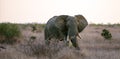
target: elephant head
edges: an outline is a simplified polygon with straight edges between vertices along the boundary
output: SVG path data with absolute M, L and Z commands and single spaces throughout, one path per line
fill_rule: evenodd
M 61 40 L 67 41 L 68 38 L 66 37 L 69 37 L 69 39 L 72 43 L 75 48 L 79 49 L 79 47 L 77 41 L 77 37 L 76 39 L 77 35 L 80 39 L 81 37 L 79 35 L 80 31 L 81 33 L 82 31 L 88 24 L 87 20 L 83 17 L 85 16 L 79 15 L 75 15 L 74 17 L 72 16 L 65 15 L 61 15 L 59 16 L 55 16 L 49 19 L 45 27 L 45 39 L 47 44 L 51 43 L 50 42 L 49 40 L 53 38 L 55 38 Z

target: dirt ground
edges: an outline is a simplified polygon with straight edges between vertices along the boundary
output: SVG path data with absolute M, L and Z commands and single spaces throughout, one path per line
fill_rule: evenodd
M 31 28 L 29 27 L 25 29 L 22 29 L 22 38 L 20 38 L 22 42 L 14 45 L 2 45 L 1 43 L 1 46 L 5 46 L 7 48 L 5 49 L 0 49 L 0 59 L 120 59 L 120 27 L 118 26 L 92 26 L 90 25 L 86 27 L 83 32 L 82 32 L 78 35 L 81 35 L 82 39 L 78 39 L 78 42 L 81 49 L 80 51 L 77 51 L 73 48 L 68 47 L 64 46 L 64 43 L 63 42 L 59 42 L 59 43 L 52 46 L 48 49 L 44 44 L 44 35 L 43 31 L 41 32 L 31 32 Z M 105 40 L 101 35 L 101 33 L 103 29 L 108 29 L 112 35 L 112 39 L 110 40 Z M 35 39 L 36 40 L 30 41 L 31 39 L 30 38 L 31 36 L 35 36 L 37 38 Z M 32 50 L 31 48 L 32 46 Z M 40 44 L 42 45 L 39 45 Z

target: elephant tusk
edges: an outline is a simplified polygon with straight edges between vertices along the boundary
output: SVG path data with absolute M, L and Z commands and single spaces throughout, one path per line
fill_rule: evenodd
M 77 36 L 81 39 L 82 39 L 80 35 L 78 33 Z

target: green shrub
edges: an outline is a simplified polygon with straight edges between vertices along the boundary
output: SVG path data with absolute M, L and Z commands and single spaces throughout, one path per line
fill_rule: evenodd
M 106 39 L 110 40 L 112 37 L 111 32 L 110 34 L 109 30 L 105 29 L 103 29 L 101 35 L 102 36 Z
M 15 41 L 17 41 L 12 39 L 15 37 L 19 37 L 20 36 L 20 32 L 19 28 L 16 24 L 6 23 L 1 23 L 0 26 L 0 35 L 4 36 L 6 39 L 5 39 L 0 42 L 5 43 L 13 43 Z

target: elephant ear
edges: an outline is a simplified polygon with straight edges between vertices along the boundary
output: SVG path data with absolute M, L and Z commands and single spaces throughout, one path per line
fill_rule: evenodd
M 75 15 L 75 18 L 77 22 L 78 30 L 80 33 L 88 24 L 88 23 L 84 16 L 82 15 Z
M 69 37 L 73 37 L 77 35 L 78 31 L 77 27 L 77 23 L 74 17 L 69 16 L 67 19 L 67 21 L 68 33 Z

